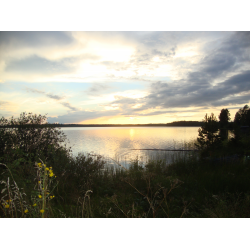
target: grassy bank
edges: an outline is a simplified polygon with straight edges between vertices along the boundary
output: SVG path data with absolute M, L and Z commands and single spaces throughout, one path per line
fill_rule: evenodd
M 195 156 L 177 159 L 174 163 L 168 164 L 163 160 L 151 160 L 143 168 L 137 159 L 132 162 L 129 169 L 104 169 L 105 163 L 101 157 L 93 157 L 81 154 L 77 157 L 73 157 L 63 150 L 51 153 L 53 157 L 46 160 L 40 155 L 33 161 L 29 161 L 23 156 L 2 166 L 1 183 L 1 217 L 95 217 L 120 218 L 141 217 L 145 218 L 180 217 L 250 217 L 250 188 L 249 184 L 250 174 L 250 160 L 246 157 L 227 157 L 202 159 Z

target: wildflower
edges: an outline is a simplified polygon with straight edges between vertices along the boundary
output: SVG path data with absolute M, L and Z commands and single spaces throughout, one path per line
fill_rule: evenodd
M 46 168 L 47 171 L 49 171 L 49 168 Z
M 36 203 L 32 205 L 34 206 L 34 207 L 38 205 Z
M 40 167 L 42 167 L 40 162 L 39 164 L 38 162 L 38 167 L 42 168 Z
M 51 173 L 50 172 L 49 177 L 53 177 L 54 175 L 55 174 Z
M 6 206 L 5 204 L 5 208 L 9 208 L 9 207 L 8 203 Z
M 44 212 L 43 208 L 41 211 L 40 209 L 40 213 L 44 213 Z
M 40 182 L 42 181 L 38 181 L 38 184 L 42 183 Z
M 52 169 L 52 167 L 49 168 Z
M 24 212 L 24 213 L 28 213 L 28 209 L 27 208 Z
M 40 195 L 37 196 L 40 198 L 42 198 L 42 196 Z

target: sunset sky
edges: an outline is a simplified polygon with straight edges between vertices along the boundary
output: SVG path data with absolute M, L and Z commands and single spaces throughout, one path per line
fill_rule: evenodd
M 43 115 L 47 114 L 48 122 L 95 124 L 130 124 L 163 123 L 185 120 L 202 120 L 205 114 L 213 112 L 218 118 L 221 108 L 229 108 L 232 120 L 237 110 L 250 102 L 250 32 L 165 32 L 161 31 L 145 32 L 129 31 L 118 32 L 0 32 L 0 116 L 7 118 L 11 116 L 17 117 L 22 112 L 30 112 Z

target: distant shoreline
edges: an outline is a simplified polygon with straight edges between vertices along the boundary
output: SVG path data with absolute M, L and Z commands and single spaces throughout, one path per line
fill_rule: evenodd
M 0 126 L 0 128 L 13 128 L 36 127 L 200 127 L 202 126 L 202 122 L 194 121 L 182 121 L 178 122 L 175 122 L 163 124 L 41 124 L 37 125 L 35 124 L 15 125 L 4 126 Z

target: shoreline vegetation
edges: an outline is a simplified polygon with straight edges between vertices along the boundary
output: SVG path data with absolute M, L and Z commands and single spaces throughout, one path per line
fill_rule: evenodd
M 21 124 L 23 125 L 16 124 L 0 125 L 0 128 L 7 128 L 26 127 L 32 126 L 49 127 L 133 127 L 158 126 L 162 127 L 160 126 L 182 126 L 187 127 L 185 126 L 200 127 L 202 124 L 202 122 L 196 121 L 177 121 L 173 122 L 164 124 L 163 123 L 159 124 L 152 124 L 154 123 L 146 124 L 54 124 L 56 123 L 50 124 L 51 123 L 43 124 Z
M 213 114 L 205 116 L 199 129 L 197 127 L 197 139 L 190 148 L 195 147 L 197 151 L 189 151 L 181 157 L 177 157 L 170 163 L 165 159 L 149 159 L 143 166 L 137 158 L 131 161 L 130 166 L 127 170 L 118 162 L 119 168 L 105 167 L 105 160 L 102 156 L 80 153 L 76 156 L 71 155 L 71 148 L 66 147 L 66 137 L 60 127 L 56 127 L 46 124 L 46 116 L 22 113 L 19 118 L 0 119 L 0 125 L 6 129 L 0 129 L 0 218 L 7 218 L 121 218 L 194 218 L 245 218 L 250 217 L 250 136 L 249 132 L 250 120 L 250 108 L 246 105 L 236 113 L 234 120 L 230 123 L 230 112 L 226 109 L 222 109 L 218 118 Z

